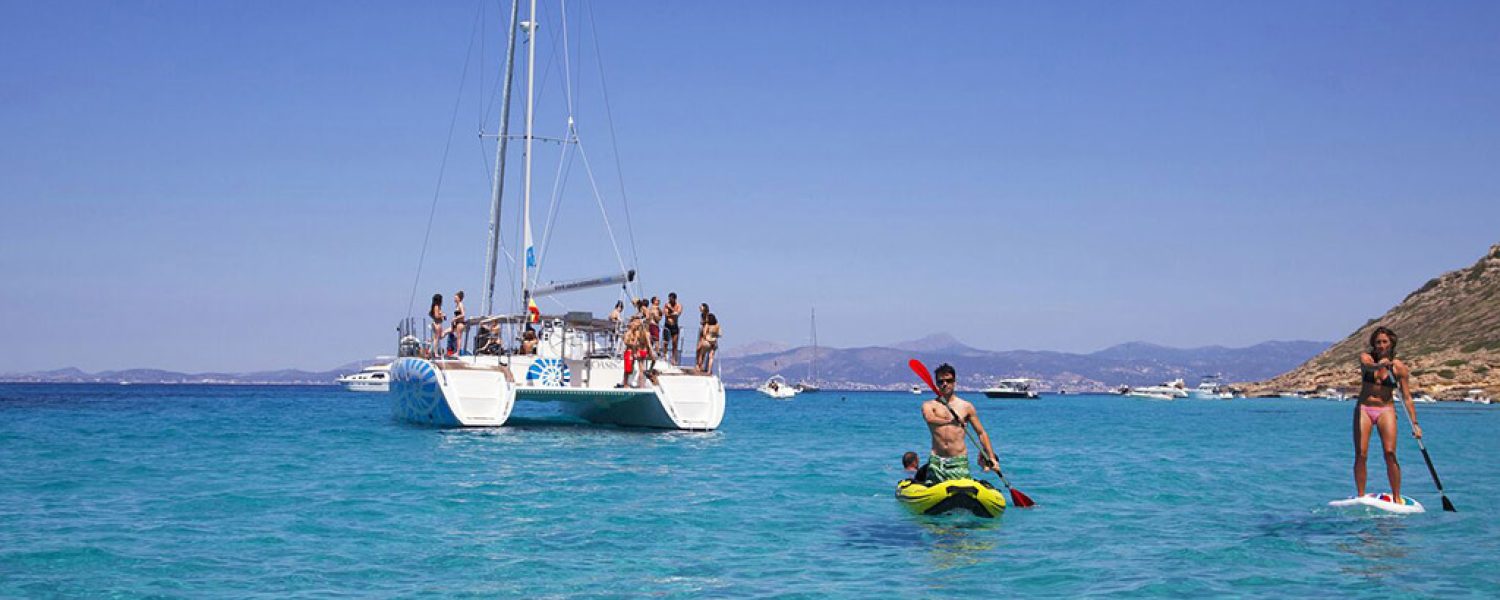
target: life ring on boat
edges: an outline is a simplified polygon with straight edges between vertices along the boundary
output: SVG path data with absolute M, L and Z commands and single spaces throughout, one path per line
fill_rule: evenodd
M 543 358 L 533 361 L 527 371 L 526 378 L 528 385 L 548 387 L 565 387 L 570 383 L 571 379 L 570 371 L 565 362 L 557 358 Z
M 1005 496 L 987 481 L 970 479 L 949 480 L 930 485 L 904 478 L 898 484 L 896 496 L 903 506 L 915 514 L 934 515 L 956 510 L 965 510 L 979 517 L 992 518 L 999 517 L 1006 507 Z

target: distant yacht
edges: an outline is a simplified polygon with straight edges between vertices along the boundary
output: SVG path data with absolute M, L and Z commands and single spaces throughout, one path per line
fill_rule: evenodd
M 1413 397 L 1413 403 L 1435 403 L 1438 401 L 1426 393 L 1421 393 Z
M 809 372 L 807 378 L 799 382 L 794 386 L 797 392 L 802 393 L 810 393 L 819 392 L 821 388 L 817 384 L 818 375 L 817 370 L 817 363 L 818 347 L 816 330 L 815 309 L 813 309 L 811 316 L 811 328 L 812 356 L 809 365 Z
M 1179 398 L 1186 398 L 1189 394 L 1182 378 L 1177 379 L 1154 386 L 1147 386 L 1136 388 L 1131 388 L 1125 395 L 1148 398 L 1169 400 Z
M 912 385 L 910 389 L 910 393 L 914 395 L 920 395 L 924 392 L 921 387 L 917 385 Z
M 339 377 L 336 381 L 348 391 L 374 392 L 389 392 L 389 380 L 390 363 L 367 366 L 358 373 Z
M 792 386 L 788 384 L 782 376 L 778 374 L 771 377 L 761 386 L 756 390 L 762 394 L 775 399 L 789 399 L 797 395 L 798 390 Z
M 1034 399 L 1039 397 L 1038 393 L 1032 390 L 1032 383 L 1037 380 L 1025 378 L 1010 378 L 998 380 L 993 387 L 983 389 L 983 393 L 987 398 Z
M 1232 399 L 1234 395 L 1224 388 L 1219 380 L 1220 375 L 1207 375 L 1202 377 L 1198 386 L 1189 392 L 1187 397 L 1197 399 Z
M 1466 402 L 1484 405 L 1488 405 L 1492 403 L 1492 399 L 1484 395 L 1484 389 L 1470 389 L 1462 400 Z

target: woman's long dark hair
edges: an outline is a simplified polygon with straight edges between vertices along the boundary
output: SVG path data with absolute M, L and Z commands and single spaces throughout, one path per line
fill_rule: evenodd
M 442 294 L 434 294 L 432 300 L 432 304 L 430 308 L 428 313 L 429 317 L 433 316 L 440 307 L 442 302 Z
M 1397 334 L 1390 329 L 1384 326 L 1378 326 L 1370 335 L 1368 339 L 1370 355 L 1377 360 L 1382 358 L 1377 352 L 1375 345 L 1376 337 L 1383 334 L 1389 337 L 1391 344 L 1388 355 L 1384 357 L 1394 359 L 1398 340 Z

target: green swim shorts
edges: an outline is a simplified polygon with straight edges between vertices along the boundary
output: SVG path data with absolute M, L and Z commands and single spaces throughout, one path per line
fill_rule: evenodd
M 931 453 L 928 463 L 928 483 L 938 483 L 944 481 L 956 479 L 967 479 L 972 478 L 970 471 L 967 454 L 954 457 L 941 457 Z

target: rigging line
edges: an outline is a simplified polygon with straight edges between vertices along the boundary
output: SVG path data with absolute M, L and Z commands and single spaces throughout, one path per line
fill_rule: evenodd
M 574 103 L 572 78 L 570 61 L 571 57 L 568 47 L 569 40 L 568 35 L 566 0 L 559 1 L 561 17 L 560 26 L 562 40 L 561 44 L 563 56 L 562 65 L 565 99 L 570 126 L 576 115 Z
M 534 282 L 540 281 L 540 274 L 545 264 L 549 246 L 550 236 L 558 214 L 562 197 L 567 181 L 567 176 L 571 171 L 573 156 L 569 149 L 572 145 L 565 141 L 560 157 L 549 204 L 549 208 L 538 255 L 537 266 L 533 272 Z M 576 135 L 570 131 L 570 136 L 576 139 Z
M 626 222 L 626 231 L 630 245 L 633 267 L 637 269 L 636 285 L 638 294 L 645 287 L 639 272 L 639 256 L 633 232 L 633 226 L 628 203 L 628 196 L 623 175 L 623 167 L 621 163 L 615 126 L 613 120 L 607 85 L 604 75 L 604 65 L 598 42 L 599 38 L 592 8 L 587 11 L 591 30 L 600 82 L 601 94 L 604 103 L 606 120 L 609 130 L 619 187 L 622 207 Z M 580 140 L 580 153 L 583 147 Z M 619 253 L 618 245 L 615 252 Z M 613 232 L 611 238 L 613 243 Z M 587 159 L 585 154 L 585 164 Z
M 468 47 L 465 54 L 465 62 L 461 73 L 459 90 L 456 96 L 448 130 L 447 139 L 440 164 L 439 173 L 432 199 L 428 220 L 408 304 L 408 315 L 413 314 L 416 296 L 435 218 L 436 210 L 446 170 L 446 166 L 453 142 L 453 133 L 456 127 L 469 67 L 472 61 L 475 42 L 479 30 L 480 20 L 477 13 L 472 29 Z
M 584 168 L 589 180 L 596 201 L 601 211 L 601 214 L 619 265 L 622 273 L 627 271 L 620 249 L 607 214 L 600 191 L 581 139 L 577 139 L 578 154 L 583 160 Z M 639 275 L 636 280 L 639 281 Z

